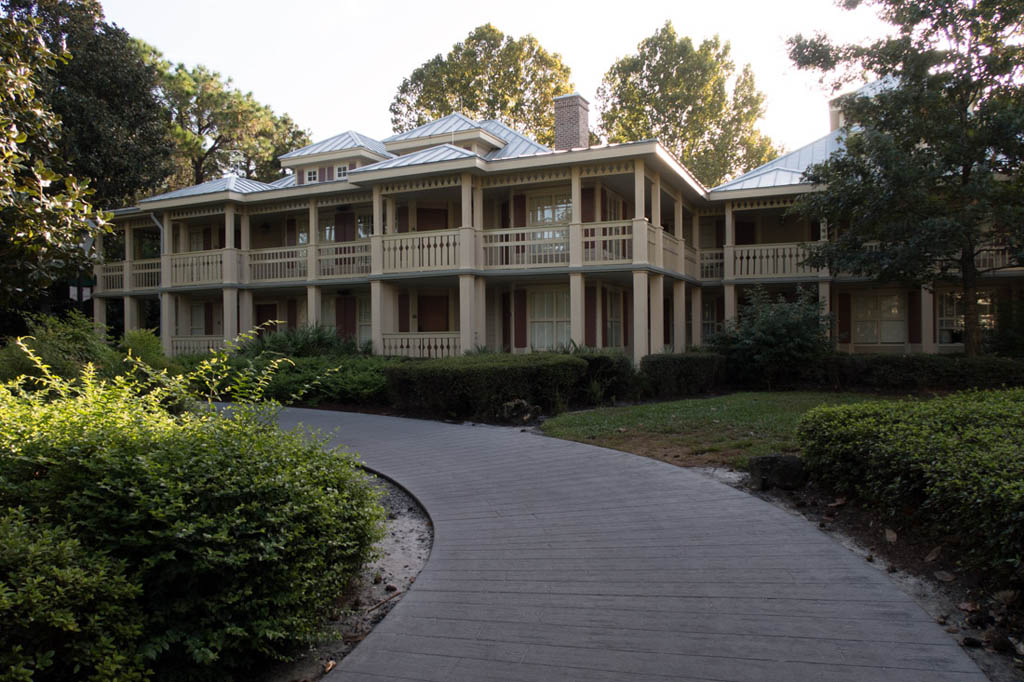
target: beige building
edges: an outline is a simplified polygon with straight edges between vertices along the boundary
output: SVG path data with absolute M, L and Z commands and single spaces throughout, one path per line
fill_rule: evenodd
M 963 306 L 956 292 L 888 286 L 802 266 L 808 244 L 825 237 L 820 227 L 786 214 L 796 195 L 809 190 L 802 171 L 839 147 L 842 138 L 836 132 L 716 188 L 707 190 L 657 140 L 589 147 L 586 100 L 574 94 L 556 100 L 556 143 L 553 151 L 496 121 L 475 121 L 456 113 L 380 142 L 351 131 L 281 156 L 287 175 L 270 184 L 230 176 L 150 198 L 115 213 L 116 235 L 105 245 L 106 261 L 96 270 L 95 318 L 105 323 L 107 305 L 123 305 L 125 328 L 137 328 L 143 316 L 157 317 L 165 351 L 174 354 L 206 350 L 265 320 L 282 320 L 287 326 L 326 325 L 387 355 L 447 356 L 482 347 L 519 353 L 577 345 L 621 349 L 637 361 L 647 353 L 679 352 L 696 345 L 736 315 L 746 287 L 759 283 L 784 293 L 800 285 L 815 287 L 834 318 L 837 347 L 852 352 L 936 352 L 962 349 Z M 990 302 L 997 296 L 1024 299 L 1024 270 L 1017 268 L 990 275 L 982 303 L 983 324 L 995 324 Z M 983 256 L 993 264 L 1008 263 L 1007 250 L 994 247 Z

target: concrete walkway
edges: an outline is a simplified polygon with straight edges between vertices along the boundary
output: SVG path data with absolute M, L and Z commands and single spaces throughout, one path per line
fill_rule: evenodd
M 356 450 L 368 466 L 400 482 L 424 504 L 435 524 L 435 544 L 425 568 L 405 598 L 327 678 L 333 682 L 403 680 L 486 682 L 491 680 L 664 682 L 670 680 L 929 682 L 986 680 L 977 667 L 953 640 L 883 574 L 798 517 L 695 472 L 625 453 L 552 439 L 510 428 L 446 424 L 369 415 L 288 409 L 281 416 L 284 427 L 301 423 L 335 434 L 332 440 Z

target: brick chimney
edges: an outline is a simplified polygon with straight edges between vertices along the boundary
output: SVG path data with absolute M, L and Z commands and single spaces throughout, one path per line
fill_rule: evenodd
M 589 102 L 577 93 L 554 97 L 555 125 L 555 150 L 564 150 L 589 147 L 589 123 L 588 118 Z

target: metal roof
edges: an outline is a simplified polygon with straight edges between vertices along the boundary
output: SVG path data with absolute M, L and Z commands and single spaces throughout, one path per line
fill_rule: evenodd
M 232 175 L 184 188 L 144 199 L 139 203 L 182 198 L 229 191 L 244 194 L 274 189 L 273 185 Z
M 761 189 L 804 184 L 804 172 L 810 166 L 827 160 L 833 153 L 844 149 L 844 135 L 838 129 L 803 147 L 783 155 L 772 161 L 712 189 L 711 193 L 728 191 Z
M 396 157 L 348 171 L 350 176 L 369 171 L 398 168 L 471 158 L 481 158 L 477 154 L 462 148 L 449 144 L 444 144 L 435 146 L 406 155 Z
M 463 114 L 456 112 L 430 122 L 408 131 L 396 134 L 384 139 L 384 143 L 401 141 L 480 128 L 479 124 Z
M 287 188 L 296 186 L 296 175 L 293 173 L 284 176 L 270 183 L 272 188 Z
M 488 120 L 478 123 L 481 128 L 505 141 L 506 145 L 502 148 L 491 152 L 486 155 L 487 160 L 492 160 L 544 153 L 550 153 L 552 150 L 521 133 L 496 120 Z
M 363 148 L 376 154 L 388 157 L 393 156 L 385 149 L 384 144 L 380 141 L 350 130 L 327 139 L 287 153 L 278 158 L 283 159 L 288 159 L 350 149 Z

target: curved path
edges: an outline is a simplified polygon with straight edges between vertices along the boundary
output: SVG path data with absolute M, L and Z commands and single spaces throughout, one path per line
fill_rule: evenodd
M 665 682 L 669 680 L 730 680 L 754 682 L 828 681 L 980 682 L 986 679 L 959 646 L 886 576 L 800 518 L 696 472 L 633 455 L 499 427 L 459 425 L 358 414 L 289 409 L 280 418 L 284 427 L 300 423 L 334 434 L 332 441 L 356 449 L 368 466 L 401 483 L 423 503 L 436 526 L 432 554 L 412 590 L 327 679 L 333 682 L 407 680 L 484 682 L 492 680 Z

